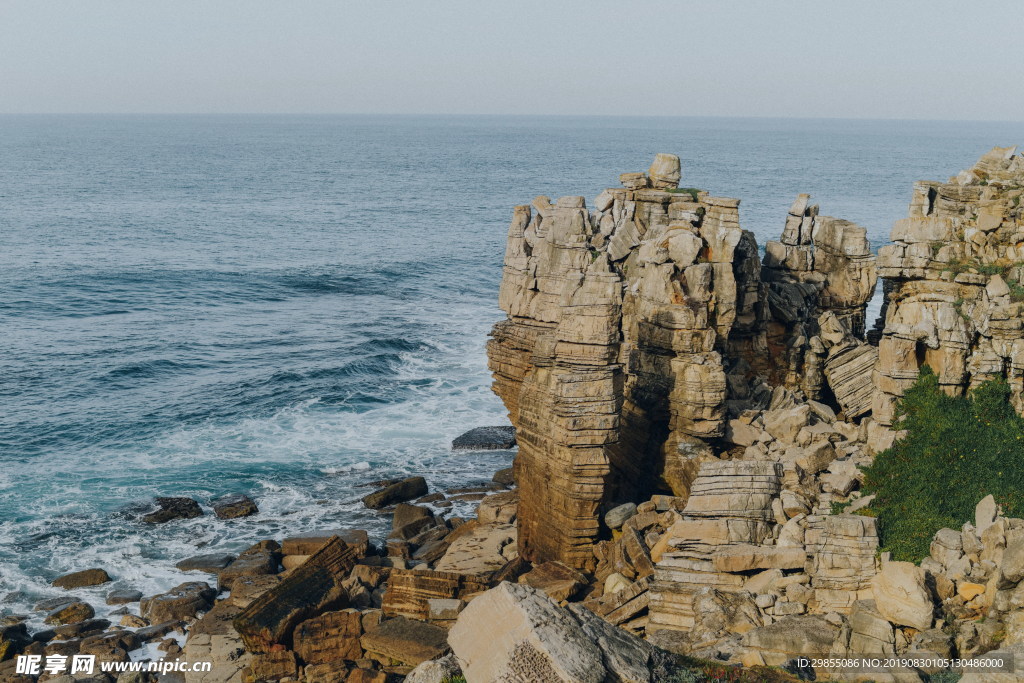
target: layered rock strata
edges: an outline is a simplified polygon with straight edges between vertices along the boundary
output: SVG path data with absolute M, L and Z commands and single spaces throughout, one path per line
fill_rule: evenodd
M 874 264 L 862 227 L 822 215 L 801 196 L 791 210 L 781 242 L 771 243 L 762 265 L 754 235 L 739 226 L 739 201 L 675 186 L 680 176 L 678 157 L 660 154 L 648 172 L 622 175 L 623 187 L 603 191 L 589 211 L 582 197 L 563 197 L 553 204 L 546 196 L 515 209 L 509 232 L 499 303 L 509 317 L 495 326 L 487 349 L 496 391 L 507 407 L 518 437 L 517 479 L 521 492 L 519 551 L 532 561 L 557 560 L 577 568 L 593 569 L 591 546 L 601 533 L 600 512 L 615 503 L 643 499 L 657 489 L 685 497 L 703 459 L 716 456 L 712 448 L 726 435 L 727 420 L 748 408 L 775 408 L 805 397 L 840 402 L 834 406 L 860 416 L 866 403 L 860 369 L 874 361 L 871 347 L 858 348 L 864 325 L 864 307 L 875 285 Z M 856 343 L 827 345 L 819 335 L 819 317 L 831 312 Z
M 982 157 L 976 165 L 946 182 L 916 182 L 908 217 L 893 225 L 890 244 L 879 250 L 879 272 L 890 284 L 874 382 L 879 389 L 873 400 L 873 419 L 891 425 L 895 400 L 916 380 L 921 366 L 928 363 L 938 375 L 940 384 L 951 394 L 960 394 L 996 375 L 1009 380 L 1016 410 L 1024 410 L 1024 336 L 1022 330 L 1024 311 L 1024 210 L 1020 207 L 1024 189 L 1024 158 L 1013 148 L 996 148 Z

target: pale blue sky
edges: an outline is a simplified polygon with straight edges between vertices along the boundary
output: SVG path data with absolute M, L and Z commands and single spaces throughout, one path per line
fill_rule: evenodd
M 679 2 L 488 1 L 190 0 L 0 0 L 0 112 L 242 112 L 696 115 L 1024 120 L 1024 5 L 1011 0 L 968 3 L 961 0 L 902 1 L 762 0 Z

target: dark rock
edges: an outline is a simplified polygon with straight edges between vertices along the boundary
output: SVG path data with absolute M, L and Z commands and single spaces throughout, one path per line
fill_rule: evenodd
M 200 571 L 216 574 L 226 567 L 237 558 L 233 555 L 229 554 L 205 554 L 190 557 L 176 563 L 176 568 L 182 571 Z
M 281 558 L 280 545 L 273 541 L 264 541 L 251 546 L 225 568 L 217 574 L 219 589 L 229 589 L 237 578 L 244 576 L 277 575 Z
M 427 483 L 423 477 L 412 477 L 400 481 L 370 494 L 362 499 L 365 506 L 372 509 L 380 509 L 390 505 L 415 499 L 428 493 Z
M 234 621 L 234 626 L 250 652 L 267 652 L 278 645 L 290 646 L 292 631 L 297 624 L 328 609 L 345 607 L 348 600 L 348 594 L 343 584 L 357 561 L 351 548 L 339 538 L 334 538 L 279 583 L 252 602 Z
M 189 626 L 189 639 L 199 634 L 220 635 L 233 635 L 233 621 L 244 609 L 230 600 L 222 600 L 215 605 L 199 619 Z
M 383 622 L 375 629 L 362 636 L 361 641 L 363 649 L 370 653 L 412 666 L 431 660 L 443 655 L 448 651 L 447 632 L 444 628 L 424 622 L 401 617 L 397 617 Z
M 218 591 L 205 582 L 188 582 L 179 585 L 167 592 L 142 599 L 140 606 L 141 615 L 153 623 L 188 620 L 195 617 L 199 612 L 209 610 Z
M 74 654 L 78 654 L 81 641 L 81 639 L 71 639 L 66 641 L 55 641 L 47 643 L 44 648 L 45 655 L 57 655 L 70 656 Z
M 98 568 L 94 568 L 85 570 L 69 573 L 59 577 L 53 581 L 51 585 L 59 588 L 70 589 L 100 585 L 112 580 L 105 570 Z
M 72 596 L 60 596 L 62 597 L 46 598 L 36 603 L 33 607 L 33 611 L 43 611 L 50 612 L 60 607 L 68 605 L 79 601 L 80 600 Z
M 128 652 L 141 646 L 142 642 L 134 631 L 123 630 L 86 637 L 82 640 L 79 647 L 80 654 L 92 654 L 105 661 L 116 660 L 125 660 Z
M 82 638 L 100 633 L 111 625 L 110 621 L 106 619 L 94 619 L 96 618 L 77 623 L 60 626 L 52 629 L 54 638 L 61 640 L 66 640 L 74 638 Z
M 283 555 L 312 555 L 324 546 L 336 535 L 349 546 L 357 557 L 365 556 L 369 548 L 369 536 L 365 530 L 355 529 L 333 529 L 331 530 L 314 531 L 294 535 L 284 539 L 281 548 Z
M 404 503 L 400 503 L 395 510 L 392 525 L 392 531 L 388 538 L 408 540 L 425 529 L 437 524 L 432 511 L 425 507 Z
M 504 581 L 514 583 L 518 582 L 519 577 L 527 573 L 532 569 L 532 564 L 517 554 L 515 558 L 509 561 L 500 569 L 494 572 L 491 578 L 491 583 L 495 585 Z
M 416 504 L 420 505 L 429 503 L 433 503 L 446 500 L 444 494 L 437 492 L 420 498 L 415 501 Z
M 217 518 L 222 519 L 230 519 L 250 516 L 255 514 L 259 511 L 257 506 L 253 500 L 244 494 L 229 494 L 214 500 L 211 504 Z
M 516 444 L 515 428 L 511 426 L 491 426 L 472 429 L 456 438 L 452 443 L 452 450 L 505 450 L 513 448 Z
M 135 635 L 143 642 L 148 642 L 164 636 L 169 633 L 176 631 L 183 632 L 185 627 L 182 621 L 175 620 L 165 622 L 156 624 L 152 626 L 142 628 L 135 630 Z
M 71 603 L 57 608 L 48 613 L 44 621 L 47 624 L 53 624 L 58 625 L 71 624 L 84 621 L 92 618 L 96 615 L 94 609 L 87 603 L 80 601 L 76 601 Z
M 511 487 L 515 485 L 514 472 L 514 468 L 508 467 L 497 471 L 493 477 L 493 481 L 498 484 Z
M 33 640 L 29 635 L 25 623 L 0 628 L 0 661 L 10 659 L 23 651 L 25 647 L 31 644 Z
M 143 595 L 142 591 L 130 590 L 115 590 L 108 593 L 106 597 L 106 604 L 111 605 L 125 604 L 138 602 L 142 599 Z
M 155 524 L 164 523 L 177 519 L 186 519 L 198 517 L 203 514 L 198 502 L 193 499 L 185 497 L 156 497 L 155 502 L 159 509 L 143 517 L 144 522 Z

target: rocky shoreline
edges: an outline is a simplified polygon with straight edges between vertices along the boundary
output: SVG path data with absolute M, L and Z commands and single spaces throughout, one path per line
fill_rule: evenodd
M 680 159 L 660 153 L 646 173 L 625 173 L 588 208 L 583 197 L 541 198 L 513 210 L 500 297 L 507 318 L 495 325 L 487 350 L 496 390 L 516 429 L 482 428 L 456 439 L 455 448 L 519 447 L 513 470 L 501 470 L 488 485 L 432 493 L 422 476 L 378 482 L 362 503 L 391 517 L 391 531 L 378 547 L 362 529 L 330 529 L 260 541 L 235 557 L 209 554 L 187 559 L 178 568 L 210 574 L 216 579 L 188 582 L 157 595 L 108 595 L 129 606 L 115 627 L 82 601 L 64 597 L 39 606 L 52 628 L 31 634 L 18 618 L 6 620 L 0 638 L 0 674 L 6 680 L 152 681 L 139 673 L 76 679 L 16 674 L 15 656 L 89 654 L 122 661 L 143 646 L 153 659 L 213 662 L 212 672 L 165 675 L 161 680 L 417 683 L 516 681 L 785 681 L 805 679 L 926 681 L 949 675 L 943 661 L 1002 658 L 1011 663 L 998 671 L 967 671 L 959 681 L 1024 681 L 1024 520 L 1005 515 L 992 496 L 984 497 L 963 527 L 934 529 L 929 556 L 898 562 L 881 550 L 862 470 L 901 436 L 894 408 L 926 364 L 936 370 L 941 390 L 955 397 L 993 377 L 1006 379 L 1015 409 L 1024 408 L 1024 158 L 999 147 L 947 183 L 915 183 L 909 217 L 894 225 L 891 243 L 874 254 L 863 227 L 824 214 L 801 194 L 783 219 L 782 237 L 761 247 L 739 223 L 739 201 L 680 186 Z M 188 499 L 160 499 L 147 521 L 160 524 L 202 512 Z M 857 673 L 834 663 L 857 657 L 898 657 L 919 663 Z M 54 586 L 68 591 L 110 579 L 100 568 L 60 578 Z M 217 503 L 217 515 L 250 515 L 258 503 L 237 496 Z M 884 278 L 883 318 L 871 328 L 865 312 L 879 277 Z M 448 514 L 453 501 L 478 503 L 473 518 Z

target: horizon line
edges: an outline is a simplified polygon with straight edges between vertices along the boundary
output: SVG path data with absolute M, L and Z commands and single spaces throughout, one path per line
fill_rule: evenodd
M 549 114 L 540 113 L 520 114 L 484 113 L 428 113 L 384 112 L 269 112 L 249 111 L 227 112 L 172 112 L 138 111 L 75 112 L 69 111 L 10 112 L 0 111 L 1 117 L 32 116 L 186 116 L 208 116 L 212 117 L 249 116 L 270 117 L 274 116 L 331 117 L 377 117 L 488 118 L 568 118 L 605 119 L 716 119 L 741 120 L 843 121 L 866 121 L 920 123 L 954 123 L 958 122 L 1024 124 L 1024 119 L 967 119 L 882 117 L 860 116 L 847 117 L 831 116 L 749 116 L 702 114 Z

